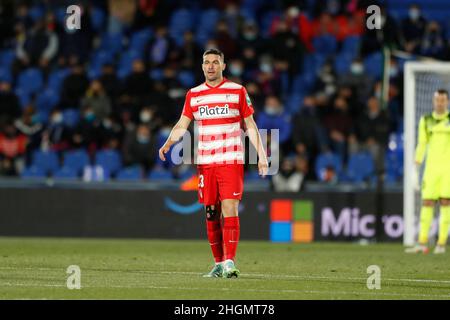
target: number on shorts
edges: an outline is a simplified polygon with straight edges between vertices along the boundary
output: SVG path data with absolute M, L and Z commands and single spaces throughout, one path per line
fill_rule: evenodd
M 199 176 L 199 187 L 202 188 L 204 187 L 204 177 L 201 173 Z

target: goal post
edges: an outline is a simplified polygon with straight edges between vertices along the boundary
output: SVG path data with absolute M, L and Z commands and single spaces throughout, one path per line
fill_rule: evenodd
M 438 89 L 443 88 L 450 91 L 450 62 L 423 61 L 405 62 L 404 75 L 404 182 L 403 206 L 404 218 L 404 229 L 403 244 L 408 246 L 415 244 L 421 204 L 421 198 L 420 191 L 416 191 L 414 187 L 413 175 L 415 168 L 415 149 L 417 140 L 418 124 L 421 116 L 433 111 L 432 101 L 433 93 Z

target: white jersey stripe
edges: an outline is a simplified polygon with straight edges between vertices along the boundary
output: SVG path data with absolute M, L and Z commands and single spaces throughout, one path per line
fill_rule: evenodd
M 236 122 L 234 123 L 229 124 L 209 125 L 201 125 L 198 127 L 198 131 L 200 135 L 214 135 L 230 133 L 235 131 L 239 131 L 240 129 L 240 122 Z
M 236 83 L 230 82 L 226 82 L 220 86 L 219 89 L 241 89 L 242 87 L 242 85 Z
M 206 84 L 202 84 L 198 86 L 191 89 L 190 91 L 193 92 L 200 92 L 206 90 L 210 89 L 209 88 Z
M 212 141 L 199 141 L 198 145 L 198 149 L 201 150 L 212 150 L 222 148 L 226 148 L 234 146 L 241 146 L 242 142 L 240 137 L 234 137 L 232 138 L 228 138 L 224 140 Z
M 200 105 L 212 104 L 217 103 L 239 103 L 239 95 L 237 94 L 211 94 L 209 95 L 204 95 L 196 97 L 192 97 L 190 103 L 191 107 L 194 107 Z
M 228 152 L 226 153 L 220 153 L 212 155 L 205 155 L 207 156 L 198 155 L 197 162 L 198 164 L 223 163 L 235 161 L 243 161 L 244 157 L 242 152 Z

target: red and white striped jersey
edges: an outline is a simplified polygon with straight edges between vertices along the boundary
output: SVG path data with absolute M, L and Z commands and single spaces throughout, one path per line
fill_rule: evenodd
M 254 110 L 252 104 L 245 87 L 224 78 L 220 84 L 214 87 L 210 86 L 206 82 L 198 86 L 191 89 L 187 92 L 184 106 L 182 114 L 193 120 L 197 120 L 199 139 L 198 145 L 197 162 L 198 165 L 215 165 L 233 163 L 244 163 L 244 154 L 243 145 L 241 137 L 241 124 L 243 119 L 253 114 Z

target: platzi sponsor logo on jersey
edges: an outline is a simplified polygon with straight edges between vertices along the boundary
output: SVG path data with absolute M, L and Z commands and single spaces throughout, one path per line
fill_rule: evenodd
M 219 115 L 229 115 L 230 113 L 228 104 L 226 104 L 222 107 L 220 106 L 210 107 L 206 105 L 204 106 L 199 106 L 198 110 L 200 117 L 204 118 L 209 116 L 212 117 Z

